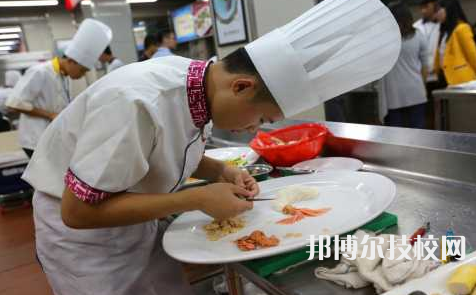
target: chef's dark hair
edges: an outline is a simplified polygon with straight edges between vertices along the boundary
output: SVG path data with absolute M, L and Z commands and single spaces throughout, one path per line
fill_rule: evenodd
M 399 26 L 401 34 L 404 39 L 413 37 L 415 33 L 415 29 L 413 25 L 414 21 L 412 14 L 408 6 L 402 2 L 393 2 L 388 5 L 388 7 L 395 18 Z
M 157 33 L 157 36 L 158 44 L 161 45 L 166 37 L 173 33 L 173 31 L 169 29 L 163 29 Z
M 439 1 L 437 0 L 422 0 L 417 3 L 420 5 L 425 5 L 429 3 L 436 3 Z
M 240 48 L 226 56 L 223 60 L 225 70 L 230 73 L 241 74 L 246 74 L 255 76 L 259 80 L 261 88 L 260 89 L 255 97 L 256 101 L 268 101 L 272 100 L 275 105 L 276 103 L 271 93 L 258 72 L 250 57 L 245 48 L 241 47 Z
M 105 50 L 104 49 L 103 53 L 108 55 L 112 55 L 112 50 L 111 52 L 110 46 L 107 46 Z
M 144 50 L 145 50 L 151 46 L 156 45 L 156 46 L 158 45 L 158 41 L 156 36 L 152 34 L 147 34 L 144 40 Z
M 458 0 L 439 0 L 438 3 L 440 8 L 444 8 L 446 11 L 446 18 L 445 22 L 441 24 L 440 29 L 440 37 L 439 44 L 446 33 L 448 37 L 447 40 L 449 40 L 451 35 L 459 22 L 463 22 L 468 23 L 468 20 L 460 3 Z

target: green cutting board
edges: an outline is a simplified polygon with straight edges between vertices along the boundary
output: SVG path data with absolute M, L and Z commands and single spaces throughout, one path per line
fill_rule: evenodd
M 266 277 L 278 271 L 286 268 L 290 266 L 306 260 L 309 258 L 308 247 L 294 251 L 270 257 L 244 262 L 244 265 L 262 277 Z M 366 224 L 359 229 L 374 231 L 385 229 L 398 224 L 398 218 L 396 215 L 385 212 L 378 217 Z M 344 234 L 344 236 L 354 233 L 352 232 Z

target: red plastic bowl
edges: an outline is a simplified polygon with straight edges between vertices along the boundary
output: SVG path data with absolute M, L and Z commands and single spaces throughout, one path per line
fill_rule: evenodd
M 258 154 L 262 157 L 269 163 L 274 166 L 291 166 L 297 163 L 315 158 L 320 154 L 327 137 L 328 131 L 324 125 L 313 123 L 306 123 L 304 124 L 296 125 L 272 131 L 266 134 L 260 133 L 250 142 L 250 147 Z M 298 141 L 294 143 L 282 145 L 264 143 L 269 135 L 285 142 Z

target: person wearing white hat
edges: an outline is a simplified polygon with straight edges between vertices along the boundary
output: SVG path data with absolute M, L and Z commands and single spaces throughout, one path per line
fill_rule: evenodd
M 334 0 L 323 2 L 289 24 L 270 33 L 216 62 L 192 60 L 175 55 L 124 66 L 103 77 L 77 97 L 46 130 L 23 176 L 35 189 L 33 201 L 38 256 L 55 294 L 105 294 L 123 295 L 136 294 L 191 294 L 190 286 L 184 282 L 181 266 L 164 252 L 161 241 L 166 225 L 161 220 L 174 213 L 199 210 L 216 219 L 232 217 L 252 208 L 252 204 L 236 196 L 254 197 L 259 191 L 258 185 L 248 173 L 204 156 L 205 142 L 213 123 L 216 128 L 255 131 L 262 123 L 276 121 L 313 107 L 343 92 L 380 78 L 394 65 L 399 53 L 401 40 L 398 26 L 387 8 L 378 0 Z M 180 191 L 181 184 L 191 176 L 213 182 L 206 186 Z
M 30 158 L 40 137 L 48 125 L 71 101 L 70 86 L 70 79 L 78 79 L 84 76 L 88 70 L 92 69 L 101 54 L 112 39 L 112 33 L 109 27 L 98 21 L 91 19 L 86 19 L 81 24 L 67 49 L 64 57 L 57 57 L 52 60 L 30 67 L 17 84 L 6 102 L 6 106 L 13 110 L 21 113 L 19 125 L 19 143 Z

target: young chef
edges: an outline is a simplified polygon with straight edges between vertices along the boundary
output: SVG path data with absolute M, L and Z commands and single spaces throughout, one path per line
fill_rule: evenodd
M 261 123 L 279 120 L 313 107 L 343 92 L 378 79 L 394 65 L 400 49 L 400 34 L 396 22 L 380 0 L 335 0 L 323 2 L 292 22 L 262 37 L 215 63 L 172 56 L 124 66 L 107 75 L 79 95 L 47 129 L 24 175 L 24 179 L 35 187 L 34 208 L 37 254 L 55 294 L 190 294 L 190 287 L 184 282 L 180 265 L 164 253 L 161 242 L 165 226 L 160 220 L 174 213 L 197 210 L 219 219 L 231 217 L 252 208 L 252 204 L 236 196 L 254 197 L 259 191 L 256 182 L 246 173 L 204 156 L 205 139 L 210 131 L 209 122 L 222 129 L 255 131 Z M 178 192 L 181 183 L 190 176 L 217 183 Z M 275 57 L 274 52 L 280 52 L 280 58 Z
M 72 79 L 78 79 L 84 76 L 87 71 L 91 69 L 113 37 L 110 28 L 98 21 L 91 19 L 86 19 L 82 23 L 65 53 L 65 57 L 57 57 L 50 61 L 31 67 L 17 84 L 5 104 L 10 108 L 21 113 L 19 125 L 19 143 L 30 158 L 40 137 L 48 125 L 71 101 L 69 82 L 68 77 Z

